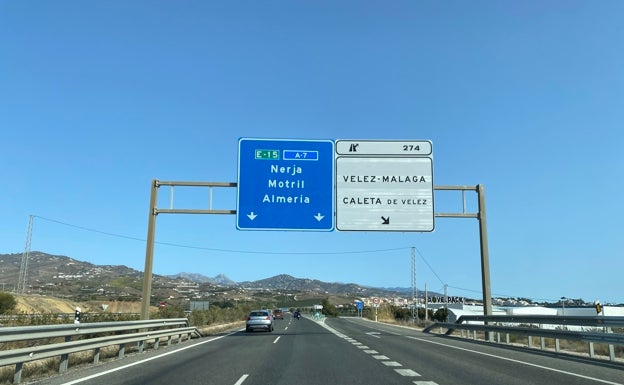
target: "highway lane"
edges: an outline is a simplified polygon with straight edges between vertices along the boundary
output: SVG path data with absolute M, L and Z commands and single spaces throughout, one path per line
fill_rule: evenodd
M 423 333 L 412 329 L 389 325 L 356 318 L 326 319 L 325 325 L 339 337 L 351 343 L 354 350 L 361 351 L 367 354 L 381 365 L 394 367 L 398 371 L 402 369 L 411 371 L 416 374 L 413 380 L 416 384 L 461 385 L 505 384 L 510 385 L 543 384 L 555 385 L 624 384 L 624 365 L 567 356 L 494 344 L 447 338 Z
M 326 384 L 359 385 L 365 384 L 404 385 L 411 384 L 410 377 L 399 375 L 393 368 L 376 365 L 368 355 L 354 348 L 351 342 L 341 338 L 319 324 L 308 319 L 294 320 L 287 315 L 284 320 L 275 320 L 275 331 L 271 333 L 258 331 L 251 333 L 240 331 L 216 337 L 205 337 L 180 345 L 133 355 L 117 361 L 75 370 L 70 369 L 68 373 L 37 382 L 42 385 L 78 384 L 93 385 L 183 384 L 188 385 L 210 384 L 221 385 L 293 385 L 313 385 Z
M 282 320 L 275 320 L 275 331 L 271 333 L 262 332 L 246 333 L 242 330 L 213 337 L 206 337 L 182 344 L 130 356 L 121 360 L 77 370 L 38 382 L 42 385 L 76 384 L 95 385 L 176 384 L 257 385 L 262 384 L 283 385 L 287 384 L 308 385 L 330 384 L 359 385 L 365 384 L 386 385 L 457 385 L 486 384 L 509 385 L 544 384 L 553 385 L 624 384 L 624 369 L 623 365 L 512 348 L 488 343 L 479 343 L 424 334 L 415 330 L 354 318 L 329 319 L 317 322 L 308 319 L 294 320 L 288 315 Z

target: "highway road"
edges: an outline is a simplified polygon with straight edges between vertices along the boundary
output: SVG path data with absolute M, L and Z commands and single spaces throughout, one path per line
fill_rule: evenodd
M 249 333 L 239 330 L 217 336 L 200 338 L 183 344 L 129 356 L 124 359 L 78 369 L 72 369 L 67 373 L 36 383 L 42 385 L 76 384 L 93 385 L 183 384 L 188 385 L 334 385 L 409 385 L 518 385 L 537 384 L 560 385 L 624 384 L 624 364 L 607 362 L 492 344 L 424 334 L 416 330 L 354 318 L 334 318 L 318 321 L 309 319 L 293 320 L 288 313 L 283 320 L 275 320 L 275 331 L 271 333 L 259 331 Z

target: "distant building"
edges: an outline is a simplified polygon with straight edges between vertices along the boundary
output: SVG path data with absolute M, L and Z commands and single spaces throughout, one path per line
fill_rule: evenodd
M 596 308 L 592 306 L 576 307 L 554 307 L 532 306 L 504 307 L 495 305 L 492 309 L 492 315 L 535 315 L 558 316 L 599 316 L 596 312 Z M 483 305 L 478 305 L 448 304 L 448 322 L 456 322 L 462 315 L 483 315 Z M 602 312 L 600 316 L 609 317 L 620 317 L 624 316 L 624 306 L 602 306 Z M 583 330 L 588 329 L 578 326 L 541 325 L 542 328 L 547 329 L 565 328 L 569 330 Z M 478 321 L 471 321 L 468 323 L 481 324 L 484 322 Z

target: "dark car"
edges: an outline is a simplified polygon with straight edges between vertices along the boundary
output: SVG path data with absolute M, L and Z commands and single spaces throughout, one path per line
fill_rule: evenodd
M 263 310 L 252 310 L 247 318 L 246 323 L 246 331 L 250 332 L 256 329 L 264 329 L 268 332 L 272 332 L 274 330 L 273 325 L 273 318 L 269 310 Z
M 284 319 L 284 314 L 282 310 L 280 309 L 277 309 L 273 310 L 273 315 L 274 319 Z

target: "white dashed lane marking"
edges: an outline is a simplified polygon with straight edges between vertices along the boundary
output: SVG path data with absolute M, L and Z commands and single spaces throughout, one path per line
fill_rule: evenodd
M 349 342 L 358 348 L 388 367 L 399 367 L 403 366 L 400 362 L 392 361 L 387 356 L 379 354 L 379 352 L 368 347 L 355 339 L 343 334 L 328 326 L 324 322 L 320 324 L 337 336 Z M 420 377 L 421 375 L 413 370 L 401 368 L 402 369 L 394 369 L 397 374 L 406 377 Z M 435 382 L 431 381 L 413 381 L 413 384 L 418 385 L 439 385 Z M 381 333 L 376 332 L 366 333 L 366 334 L 372 337 L 379 338 Z
M 395 369 L 396 372 L 401 375 L 407 377 L 419 377 L 420 375 L 420 374 L 410 369 Z

